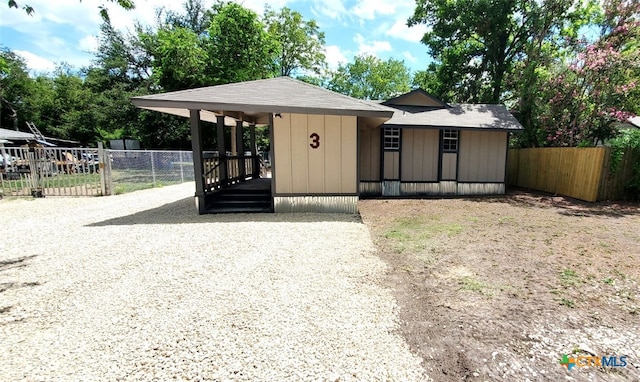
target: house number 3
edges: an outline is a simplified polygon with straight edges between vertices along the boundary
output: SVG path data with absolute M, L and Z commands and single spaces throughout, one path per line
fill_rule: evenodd
M 311 140 L 310 147 L 314 149 L 316 149 L 320 147 L 320 136 L 316 133 L 312 133 L 309 137 Z

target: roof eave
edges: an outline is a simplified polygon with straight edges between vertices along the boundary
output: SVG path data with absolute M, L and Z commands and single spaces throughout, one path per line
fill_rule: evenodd
M 494 131 L 507 131 L 518 132 L 524 129 L 521 127 L 512 127 L 504 128 L 506 127 L 484 126 L 465 126 L 443 125 L 416 124 L 395 123 L 387 121 L 381 126 L 386 126 L 402 128 L 414 128 L 437 129 L 446 129 L 469 130 Z
M 351 109 L 318 108 L 275 105 L 261 105 L 249 104 L 227 103 L 217 103 L 198 101 L 193 101 L 163 100 L 138 97 L 133 97 L 132 102 L 136 107 L 143 108 L 167 108 L 197 110 L 213 110 L 236 111 L 254 113 L 288 113 L 311 114 L 345 115 L 367 117 L 376 117 L 391 118 L 394 112 L 391 110 L 373 110 Z

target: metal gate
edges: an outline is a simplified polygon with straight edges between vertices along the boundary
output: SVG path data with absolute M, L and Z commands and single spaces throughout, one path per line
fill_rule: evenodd
M 95 196 L 106 194 L 104 175 L 101 170 L 104 166 L 104 150 L 88 148 L 29 147 L 7 148 L 0 146 L 0 165 L 1 193 L 5 196 Z

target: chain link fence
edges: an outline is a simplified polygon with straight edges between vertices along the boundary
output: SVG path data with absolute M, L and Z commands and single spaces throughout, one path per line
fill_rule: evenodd
M 89 196 L 120 194 L 148 188 L 159 187 L 186 182 L 194 181 L 193 152 L 187 151 L 114 150 L 77 148 L 51 148 L 1 147 L 0 160 L 0 198 L 4 196 Z M 217 152 L 206 152 L 205 154 L 217 155 Z
M 107 170 L 108 188 L 111 194 L 119 194 L 147 188 L 158 187 L 192 181 L 194 180 L 193 156 L 192 151 L 159 151 L 125 150 L 106 150 L 108 161 Z

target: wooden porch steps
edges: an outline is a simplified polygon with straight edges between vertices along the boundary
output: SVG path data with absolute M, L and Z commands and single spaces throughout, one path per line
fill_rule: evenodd
M 234 185 L 219 190 L 205 197 L 206 207 L 206 213 L 261 213 L 272 212 L 272 201 L 270 183 L 261 179 L 257 179 Z

